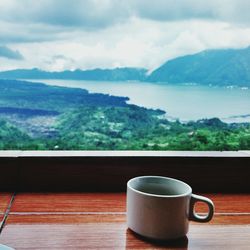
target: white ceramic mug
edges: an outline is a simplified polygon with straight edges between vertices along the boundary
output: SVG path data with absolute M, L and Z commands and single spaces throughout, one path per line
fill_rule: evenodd
M 127 184 L 127 224 L 130 229 L 138 234 L 152 239 L 167 240 L 183 237 L 187 234 L 189 225 L 189 219 L 198 222 L 207 222 L 212 219 L 214 211 L 214 206 L 212 201 L 205 197 L 192 194 L 192 190 L 189 185 L 181 181 L 171 178 L 156 176 L 141 176 L 129 180 Z M 195 213 L 194 206 L 196 202 L 203 202 L 207 204 L 209 209 L 208 214 L 204 216 L 201 216 Z

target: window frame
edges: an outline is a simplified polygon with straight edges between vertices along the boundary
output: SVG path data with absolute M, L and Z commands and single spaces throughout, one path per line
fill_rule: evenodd
M 126 183 L 130 178 L 141 175 L 162 175 L 180 179 L 189 183 L 195 192 L 220 192 L 241 193 L 250 192 L 249 180 L 250 172 L 250 151 L 225 152 L 209 151 L 202 152 L 190 151 L 0 151 L 0 170 L 1 175 L 0 190 L 3 191 L 29 192 L 33 191 L 46 192 L 54 191 L 61 192 L 61 191 L 74 192 L 78 191 L 117 192 L 126 190 Z

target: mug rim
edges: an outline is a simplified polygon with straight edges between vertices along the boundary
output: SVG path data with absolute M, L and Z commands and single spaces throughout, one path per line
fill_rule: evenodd
M 180 180 L 173 178 L 162 176 L 154 176 L 148 175 L 150 176 L 138 176 L 131 179 L 127 182 L 127 188 L 128 188 L 137 193 L 148 196 L 153 197 L 170 198 L 184 197 L 192 194 L 192 190 L 191 186 L 184 182 Z M 181 194 L 173 195 L 162 195 L 149 193 L 140 191 L 132 187 L 131 186 L 131 182 L 135 180 L 136 179 L 146 179 L 149 178 L 156 178 L 168 180 L 174 181 L 179 183 L 185 186 L 189 189 L 187 192 Z

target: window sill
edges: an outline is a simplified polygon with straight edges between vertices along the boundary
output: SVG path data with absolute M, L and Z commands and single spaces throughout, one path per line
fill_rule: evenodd
M 15 151 L 10 150 L 6 151 L 0 151 L 0 157 L 250 157 L 250 150 L 242 151 L 65 151 Z
M 191 185 L 196 192 L 249 192 L 250 160 L 250 151 L 226 152 L 188 152 L 136 151 L 0 151 L 0 171 L 1 175 L 0 190 L 5 191 L 89 191 L 124 191 L 126 188 L 126 182 L 133 177 L 143 175 L 156 175 L 167 176 L 183 180 Z

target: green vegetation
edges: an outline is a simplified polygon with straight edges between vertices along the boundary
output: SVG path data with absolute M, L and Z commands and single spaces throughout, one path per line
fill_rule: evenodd
M 86 90 L 55 87 L 50 87 L 43 84 L 39 84 L 8 80 L 0 80 L 0 150 L 221 150 L 250 150 L 250 124 L 228 124 L 221 122 L 218 118 L 197 121 L 184 124 L 178 121 L 172 122 L 165 119 L 165 112 L 158 110 L 152 110 L 133 105 L 126 104 L 127 98 L 98 94 L 89 94 Z
M 57 142 L 56 147 L 62 149 L 73 149 L 128 150 L 239 150 L 250 149 L 250 124 L 232 125 L 228 125 L 219 121 L 218 119 L 202 120 L 198 122 L 191 122 L 187 124 L 183 124 L 179 122 L 170 122 L 165 119 L 161 119 L 157 113 L 150 113 L 145 109 L 134 106 L 129 107 L 111 108 L 95 108 L 89 109 L 83 108 L 69 114 L 64 119 L 59 125 L 60 131 L 60 138 Z
M 183 83 L 196 83 L 208 85 L 210 84 L 222 86 L 232 85 L 245 86 L 250 86 L 250 47 L 243 49 L 227 49 L 207 50 L 196 54 L 179 57 L 168 61 L 151 73 L 147 79 L 147 81 L 156 82 Z
M 5 122 L 0 122 L 0 149 L 19 149 L 26 150 L 30 149 L 41 150 L 246 150 L 250 148 L 250 124 L 230 125 L 221 122 L 217 119 L 203 120 L 196 122 L 191 122 L 187 124 L 183 124 L 179 122 L 170 122 L 165 119 L 161 118 L 161 114 L 157 111 L 149 111 L 146 109 L 131 105 L 127 107 L 83 107 L 73 110 L 61 115 L 54 127 L 57 132 L 52 138 L 45 135 L 37 138 L 30 137 L 11 125 Z
M 30 139 L 32 139 L 24 133 L 23 133 L 18 129 L 14 126 L 7 122 L 3 120 L 0 120 L 0 148 L 1 150 L 5 149 L 12 150 L 25 147 L 30 143 Z

